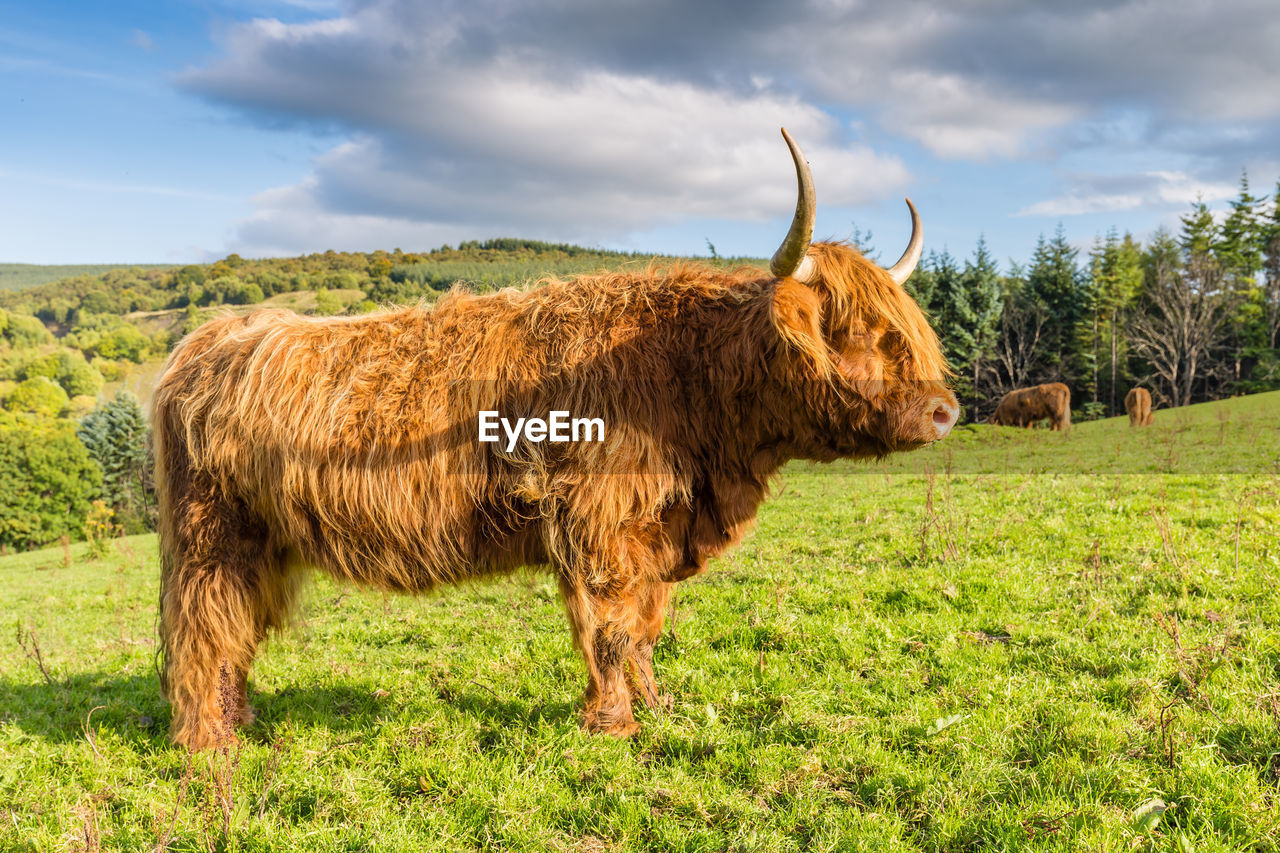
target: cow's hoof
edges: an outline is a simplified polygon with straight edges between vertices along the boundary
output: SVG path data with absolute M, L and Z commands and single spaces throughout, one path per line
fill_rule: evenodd
M 602 734 L 620 738 L 628 738 L 637 734 L 641 728 L 639 724 L 632 719 L 603 718 L 592 714 L 586 714 L 583 723 L 584 728 L 594 734 Z
M 175 744 L 186 747 L 189 751 L 194 753 L 209 749 L 226 748 L 231 748 L 239 745 L 239 739 L 232 733 L 227 731 L 221 720 L 204 723 L 191 729 L 177 731 L 172 734 L 172 738 Z
M 621 739 L 625 739 L 633 737 L 640 732 L 641 726 L 635 721 L 619 722 L 607 727 L 595 730 L 597 733 L 607 735 Z

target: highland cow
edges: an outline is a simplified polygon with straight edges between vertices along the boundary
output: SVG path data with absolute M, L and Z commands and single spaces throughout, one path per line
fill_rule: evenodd
M 1134 387 L 1125 396 L 1125 407 L 1128 414 L 1131 427 L 1137 427 L 1150 426 L 1153 420 L 1152 407 L 1152 399 L 1149 391 L 1140 387 Z
M 991 424 L 1025 427 L 1035 427 L 1041 420 L 1049 419 L 1052 430 L 1068 430 L 1071 424 L 1070 391 L 1064 383 L 1048 383 L 1032 387 L 1014 390 L 1004 395 L 989 420 Z
M 937 338 L 904 286 L 923 248 L 919 218 L 909 200 L 913 229 L 908 249 L 892 268 L 882 269 L 843 243 L 812 243 L 814 193 L 808 163 L 784 129 L 801 187 L 795 219 L 767 274 L 754 268 L 729 272 L 690 263 L 548 281 L 534 288 L 478 295 L 455 289 L 437 303 L 348 318 L 307 318 L 280 309 L 217 319 L 192 332 L 174 349 L 155 393 L 153 418 L 160 508 L 162 686 L 173 707 L 172 738 L 194 750 L 233 738 L 232 726 L 252 720 L 246 679 L 260 642 L 285 622 L 306 566 L 376 589 L 413 592 L 528 565 L 546 565 L 555 574 L 588 675 L 582 721 L 589 730 L 624 736 L 637 731 L 631 700 L 662 705 L 650 660 L 672 584 L 701 572 L 710 558 L 736 543 L 752 523 L 772 475 L 789 459 L 872 458 L 925 445 L 947 435 L 959 414 Z M 553 443 L 477 441 L 479 411 L 525 417 L 563 410 L 606 424 L 604 442 Z

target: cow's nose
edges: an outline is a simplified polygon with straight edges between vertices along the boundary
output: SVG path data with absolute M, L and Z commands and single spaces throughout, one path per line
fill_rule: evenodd
M 935 403 L 932 414 L 932 421 L 935 432 L 935 439 L 941 439 L 947 436 L 959 417 L 959 408 L 957 404 L 951 401 L 939 398 Z

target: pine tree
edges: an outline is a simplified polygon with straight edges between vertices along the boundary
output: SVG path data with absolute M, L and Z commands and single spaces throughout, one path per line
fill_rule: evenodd
M 1267 329 L 1268 347 L 1274 350 L 1280 345 L 1280 180 L 1278 180 L 1272 203 L 1271 217 L 1265 221 L 1261 231 L 1263 243 L 1264 270 L 1266 275 L 1266 283 L 1264 299 L 1264 307 Z M 1280 359 L 1280 354 L 1272 354 L 1273 360 Z
M 1179 241 L 1162 225 L 1153 234 L 1142 256 L 1143 278 L 1143 289 L 1148 288 L 1155 279 L 1159 269 L 1164 268 L 1176 271 L 1180 269 L 1182 264 L 1182 251 Z
M 1236 199 L 1230 202 L 1231 212 L 1223 222 L 1212 247 L 1224 276 L 1235 289 L 1247 288 L 1255 284 L 1255 277 L 1262 267 L 1265 228 L 1259 208 L 1261 200 L 1250 193 L 1246 170 L 1241 177 L 1239 194 Z
M 968 312 L 971 318 L 968 333 L 970 340 L 970 366 L 975 396 L 978 392 L 982 371 L 993 351 L 1003 306 L 1002 284 L 997 264 L 987 248 L 984 237 L 980 236 L 972 260 L 967 262 L 961 278 L 961 290 L 967 301 Z
M 1081 388 L 1080 375 L 1087 372 L 1082 364 L 1078 332 L 1088 306 L 1087 282 L 1078 269 L 1076 261 L 1078 251 L 1068 243 L 1060 223 L 1051 241 L 1040 236 L 1027 275 L 1028 296 L 1043 306 L 1050 319 L 1044 330 L 1043 347 L 1047 355 L 1046 364 L 1051 374 L 1076 386 L 1075 390 Z
M 1107 401 L 1109 414 L 1117 413 L 1117 386 L 1123 347 L 1118 328 L 1123 321 L 1122 316 L 1140 292 L 1143 276 L 1141 248 L 1127 232 L 1122 241 L 1113 227 L 1108 233 L 1104 242 L 1097 241 L 1090 255 L 1092 325 L 1087 339 L 1092 351 L 1094 399 L 1098 401 L 1099 373 L 1109 374 Z
M 1109 324 L 1110 366 L 1110 411 L 1112 415 L 1120 414 L 1120 398 L 1117 391 L 1121 366 L 1127 363 L 1128 355 L 1124 337 L 1120 331 L 1141 294 L 1144 281 L 1144 257 L 1142 247 L 1127 231 L 1118 246 L 1116 264 L 1115 289 L 1110 295 L 1111 320 Z
M 111 401 L 101 404 L 81 420 L 77 435 L 102 471 L 102 497 L 112 507 L 127 529 L 136 532 L 151 527 L 152 483 L 147 450 L 147 423 L 137 399 L 123 389 Z
M 931 305 L 931 312 L 948 360 L 955 366 L 953 346 L 948 341 L 954 341 L 954 335 L 948 330 L 960 322 L 956 315 L 957 296 L 955 292 L 960 286 L 960 270 L 954 259 L 945 248 L 941 254 L 931 252 L 928 266 L 932 284 Z
M 1231 203 L 1232 210 L 1220 228 L 1215 224 L 1210 211 L 1201 198 L 1193 204 L 1191 213 L 1183 217 L 1179 241 L 1184 253 L 1184 271 L 1190 287 L 1198 287 L 1200 282 L 1210 282 L 1222 291 L 1220 303 L 1226 319 L 1215 332 L 1214 346 L 1198 361 L 1198 372 L 1204 380 L 1203 396 L 1210 398 L 1220 395 L 1246 378 L 1256 357 L 1254 351 L 1266 338 L 1259 307 L 1263 299 L 1253 280 L 1262 265 L 1259 233 L 1262 229 L 1256 208 L 1259 201 L 1249 191 L 1245 173 L 1238 198 Z
M 976 404 L 983 370 L 993 353 L 1002 306 L 1001 284 L 997 266 L 988 249 L 984 238 L 980 238 L 972 258 L 960 271 L 948 253 L 934 259 L 933 270 L 937 287 L 937 316 L 944 350 L 951 365 L 963 379 L 958 384 L 958 390 L 967 403 Z
M 946 302 L 949 298 L 947 294 L 957 286 L 959 274 L 959 267 L 954 259 L 945 248 L 941 254 L 931 252 L 929 262 L 929 270 L 932 274 L 933 284 L 933 297 L 931 301 L 934 308 L 935 313 L 941 316 Z
M 1203 258 L 1210 257 L 1218 240 L 1218 230 L 1213 220 L 1212 213 L 1199 195 L 1192 206 L 1192 212 L 1181 217 L 1182 229 L 1178 241 L 1186 258 Z
M 937 279 L 935 271 L 939 260 L 936 252 L 932 250 L 923 263 L 919 264 L 913 273 L 904 284 L 904 289 L 913 297 L 925 314 L 933 320 L 937 318 Z

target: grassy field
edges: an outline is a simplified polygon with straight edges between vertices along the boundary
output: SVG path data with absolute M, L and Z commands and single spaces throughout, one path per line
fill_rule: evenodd
M 118 540 L 111 555 L 93 560 L 81 545 L 0 559 L 0 610 L 9 622 L 0 651 L 0 850 L 512 850 L 1223 851 L 1280 850 L 1280 393 L 1157 413 L 1154 428 L 1133 431 L 1119 419 L 1081 424 L 1068 434 L 969 427 L 943 445 L 880 465 L 792 465 L 745 545 L 678 590 L 655 662 L 675 708 L 639 717 L 646 729 L 630 742 L 586 736 L 575 715 L 584 678 L 551 580 L 535 572 L 408 599 L 313 582 L 301 623 L 268 646 L 251 683 L 259 720 L 232 751 L 190 757 L 164 740 L 168 720 L 153 670 L 157 574 L 154 537 Z
M 127 268 L 154 269 L 169 269 L 174 264 L 93 264 L 71 265 L 45 265 L 10 263 L 0 263 L 0 290 L 16 290 L 40 285 L 79 275 L 96 275 L 116 269 Z

